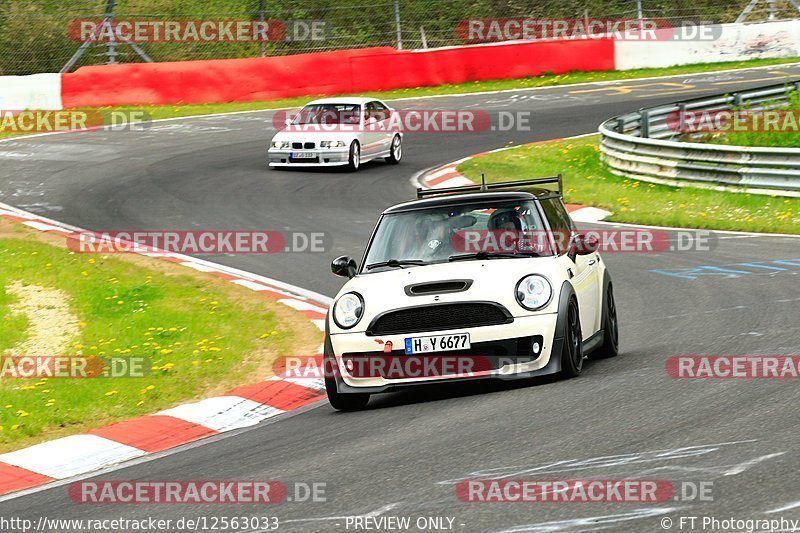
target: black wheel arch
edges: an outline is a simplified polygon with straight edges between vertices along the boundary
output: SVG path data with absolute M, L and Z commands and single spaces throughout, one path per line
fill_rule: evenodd
M 611 275 L 609 274 L 608 269 L 604 269 L 602 284 L 602 306 L 601 323 L 600 321 L 601 326 L 600 331 L 604 332 L 604 328 L 606 323 L 607 313 L 607 300 L 608 288 L 612 283 Z
M 568 319 L 569 302 L 573 297 L 577 299 L 575 291 L 573 287 L 569 281 L 565 281 L 562 285 L 559 294 L 557 318 L 554 334 L 553 343 L 550 354 L 550 359 L 546 367 L 547 374 L 560 372 L 562 370 L 561 363 L 561 355 L 566 335 L 566 331 Z

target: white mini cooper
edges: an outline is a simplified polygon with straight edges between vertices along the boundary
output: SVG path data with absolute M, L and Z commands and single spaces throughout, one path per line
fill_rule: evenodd
M 334 274 L 349 277 L 327 314 L 324 354 L 326 391 L 332 407 L 342 410 L 365 408 L 370 395 L 434 382 L 494 378 L 522 378 L 559 373 L 567 378 L 580 374 L 585 356 L 610 357 L 618 354 L 617 316 L 610 274 L 597 251 L 597 240 L 578 233 L 561 200 L 561 177 L 507 183 L 418 191 L 419 199 L 385 209 L 369 241 L 361 268 L 347 255 L 334 260 L 331 267 Z M 557 183 L 556 191 L 544 186 Z

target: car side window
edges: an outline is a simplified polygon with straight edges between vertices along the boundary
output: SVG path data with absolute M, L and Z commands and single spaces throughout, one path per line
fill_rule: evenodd
M 375 113 L 374 102 L 368 102 L 364 107 L 364 114 L 365 122 L 367 122 L 374 118 L 377 120 L 377 117 L 375 117 Z
M 379 122 L 385 120 L 389 118 L 389 112 L 388 108 L 379 102 L 375 101 L 367 103 L 367 107 L 369 115 L 375 118 Z
M 541 200 L 540 203 L 553 233 L 557 250 L 559 254 L 566 252 L 569 247 L 569 241 L 572 234 L 576 229 L 563 204 L 559 199 L 555 198 Z

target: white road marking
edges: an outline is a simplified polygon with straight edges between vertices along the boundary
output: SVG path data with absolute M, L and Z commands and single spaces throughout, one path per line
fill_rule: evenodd
M 156 413 L 158 415 L 170 416 L 222 432 L 255 425 L 266 419 L 273 417 L 285 411 L 247 399 L 235 396 L 220 396 L 205 399 L 195 403 L 185 404 Z
M 93 471 L 106 466 L 144 455 L 145 451 L 98 436 L 89 434 L 82 434 L 61 438 L 0 455 L 0 461 L 57 479 L 61 479 Z
M 769 510 L 764 513 L 770 514 L 782 512 L 786 511 L 800 507 L 800 501 L 796 501 L 774 509 Z
M 573 530 L 580 527 L 579 531 L 590 531 L 610 528 L 615 524 L 672 513 L 680 509 L 676 507 L 659 507 L 655 508 L 646 508 L 624 513 L 607 515 L 589 516 L 581 518 L 543 522 L 516 526 L 498 531 L 501 533 L 511 533 L 534 532 L 540 533 Z
M 305 301 L 294 299 L 279 299 L 278 302 L 293 308 L 299 311 L 313 311 L 324 315 L 327 313 L 327 309 L 322 307 L 317 306 Z

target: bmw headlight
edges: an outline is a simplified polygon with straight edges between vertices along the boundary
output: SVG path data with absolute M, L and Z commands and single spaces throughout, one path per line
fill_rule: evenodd
M 338 141 L 321 141 L 320 144 L 320 148 L 324 148 L 345 147 L 346 145 L 344 141 L 340 140 Z
M 274 148 L 281 149 L 289 148 L 291 142 L 287 141 L 272 141 L 271 145 L 273 149 Z
M 339 298 L 334 305 L 333 314 L 333 318 L 337 326 L 343 329 L 349 329 L 355 326 L 360 320 L 363 315 L 364 304 L 363 299 L 358 293 L 350 292 Z
M 546 278 L 540 275 L 534 274 L 522 278 L 518 283 L 515 290 L 515 296 L 520 305 L 526 309 L 533 311 L 541 309 L 547 305 L 550 301 L 553 293 L 551 284 Z

